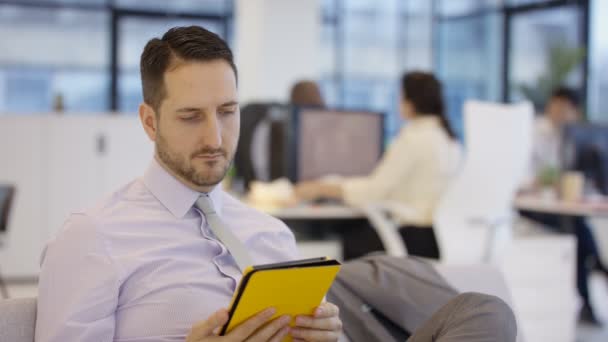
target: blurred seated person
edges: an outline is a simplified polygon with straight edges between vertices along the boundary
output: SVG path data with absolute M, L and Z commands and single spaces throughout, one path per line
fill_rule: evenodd
M 575 91 L 561 86 L 553 92 L 546 105 L 545 112 L 536 119 L 533 136 L 533 150 L 530 171 L 530 175 L 527 186 L 528 190 L 538 188 L 540 178 L 554 170 L 558 172 L 561 166 L 560 149 L 562 128 L 566 125 L 580 120 L 581 116 L 579 109 L 579 100 Z M 608 277 L 608 270 L 601 260 L 595 240 L 589 225 L 584 217 L 541 213 L 530 211 L 519 211 L 522 216 L 556 231 L 565 232 L 564 224 L 569 225 L 577 239 L 577 288 L 583 302 L 583 306 L 580 313 L 580 321 L 596 325 L 601 324 L 593 311 L 590 298 L 588 281 L 592 270 L 596 269 Z
M 295 106 L 300 107 L 314 107 L 325 108 L 325 103 L 322 96 L 321 92 L 316 82 L 309 80 L 302 80 L 295 83 L 291 89 L 290 96 L 290 103 Z
M 441 84 L 432 74 L 421 72 L 406 73 L 402 78 L 402 98 L 399 111 L 406 122 L 371 174 L 363 177 L 346 178 L 337 183 L 320 180 L 299 183 L 296 187 L 296 193 L 300 199 L 311 200 L 322 198 L 340 200 L 351 206 L 363 206 L 376 203 L 400 203 L 412 209 L 414 213 L 406 219 L 402 219 L 400 232 L 403 238 L 409 254 L 437 259 L 441 256 L 432 226 L 434 209 L 447 184 L 458 169 L 461 154 L 459 145 L 445 115 Z M 345 258 L 350 244 L 372 243 L 380 240 L 371 228 L 363 235 L 361 228 L 349 230 L 349 241 L 345 241 Z M 358 234 L 362 236 L 351 236 Z

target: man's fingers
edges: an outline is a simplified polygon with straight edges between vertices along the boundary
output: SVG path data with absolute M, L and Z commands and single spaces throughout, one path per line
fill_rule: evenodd
M 298 316 L 296 319 L 296 326 L 302 328 L 314 329 L 321 330 L 327 330 L 331 331 L 338 330 L 338 331 L 342 329 L 342 322 L 337 316 L 328 318 L 315 318 L 308 316 Z
M 186 341 L 196 341 L 203 338 L 214 334 L 214 330 L 222 327 L 228 320 L 229 315 L 227 309 L 220 309 L 213 314 L 206 320 L 198 323 L 194 325 L 189 334 Z
M 285 326 L 279 330 L 269 341 L 270 342 L 281 342 L 288 334 L 290 330 L 291 329 L 287 326 Z
M 261 342 L 274 341 L 274 336 L 278 335 L 286 329 L 289 333 L 289 329 L 288 325 L 291 320 L 291 316 L 285 315 L 274 320 L 266 325 L 262 328 L 257 331 L 253 336 L 251 336 L 249 341 L 254 342 Z
M 296 339 L 301 339 L 306 341 L 325 342 L 334 342 L 338 340 L 340 333 L 339 331 L 332 331 L 316 330 L 301 328 L 290 328 L 290 334 Z
M 313 317 L 318 318 L 325 318 L 330 317 L 339 316 L 339 310 L 338 306 L 328 302 L 324 302 L 317 307 L 314 312 Z
M 246 339 L 250 336 L 263 325 L 270 320 L 276 311 L 277 310 L 273 308 L 268 308 L 255 315 L 239 325 L 231 331 L 228 335 L 234 337 L 237 341 L 242 341 Z

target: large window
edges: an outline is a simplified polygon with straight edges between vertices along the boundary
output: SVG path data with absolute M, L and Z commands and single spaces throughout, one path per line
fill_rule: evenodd
M 443 83 L 448 115 L 457 136 L 462 136 L 462 105 L 468 99 L 475 99 L 493 101 L 499 101 L 501 97 L 501 40 L 502 16 L 496 12 L 490 12 L 479 15 L 447 16 L 438 19 L 436 72 Z
M 72 112 L 85 113 L 116 111 L 135 113 L 141 100 L 141 86 L 139 78 L 139 58 L 146 41 L 155 36 L 159 36 L 170 27 L 181 25 L 201 25 L 230 41 L 230 24 L 232 20 L 233 0 L 177 0 L 173 1 L 155 0 L 0 0 L 0 85 L 0 113 L 24 113 L 47 112 L 59 109 Z
M 583 45 L 584 41 L 582 33 L 582 15 L 579 6 L 573 5 L 551 8 L 540 9 L 513 14 L 510 20 L 511 31 L 508 49 L 509 57 L 508 91 L 507 96 L 510 101 L 529 100 L 534 103 L 538 111 L 542 111 L 545 103 L 553 88 L 564 84 L 582 92 L 583 86 L 583 72 L 582 67 L 585 53 Z
M 587 1 L 533 0 L 436 0 L 436 12 L 437 28 L 435 37 L 436 43 L 435 70 L 443 81 L 446 89 L 446 96 L 450 118 L 458 133 L 462 133 L 462 103 L 469 99 L 496 101 L 513 101 L 530 100 L 541 110 L 552 88 L 562 85 L 572 86 L 584 96 L 585 34 L 585 18 Z
M 14 112 L 32 112 L 50 111 L 57 106 L 63 106 L 73 111 L 86 112 L 107 110 L 109 94 L 109 56 L 107 47 L 109 40 L 107 25 L 109 14 L 104 10 L 95 11 L 72 9 L 47 9 L 6 5 L 0 5 L 0 74 L 0 110 Z
M 380 1 L 356 0 L 323 0 L 322 69 L 321 83 L 331 105 L 381 110 L 389 114 L 387 118 L 389 136 L 400 126 L 396 106 L 399 96 L 399 78 L 404 72 L 414 70 L 433 70 L 443 83 L 449 118 L 458 135 L 462 134 L 462 105 L 466 100 L 509 101 L 532 100 L 540 110 L 550 87 L 569 85 L 588 98 L 589 118 L 608 120 L 608 100 L 599 95 L 608 87 L 608 38 L 602 33 L 608 30 L 605 18 L 608 14 L 608 1 L 598 0 L 396 0 Z M 591 25 L 587 31 L 588 15 L 592 15 Z M 563 60 L 570 60 L 571 67 L 564 66 Z
M 433 1 L 406 1 L 401 3 L 401 11 L 397 29 L 398 43 L 398 55 L 399 63 L 403 65 L 404 70 L 418 70 L 431 71 L 433 67 Z
M 602 0 L 592 0 L 590 11 L 591 16 L 590 21 L 590 41 L 588 85 L 588 116 L 591 120 L 608 122 L 608 33 L 608 20 L 608 1 Z
M 324 0 L 323 5 L 323 12 L 321 82 L 324 93 L 332 106 L 385 112 L 388 138 L 396 133 L 401 123 L 398 113 L 399 91 L 399 80 L 404 71 L 415 69 L 431 70 L 432 62 L 432 10 L 431 2 L 392 0 L 381 1 L 365 0 Z

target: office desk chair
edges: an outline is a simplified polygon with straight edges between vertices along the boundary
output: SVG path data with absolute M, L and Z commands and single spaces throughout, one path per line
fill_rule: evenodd
M 466 149 L 463 167 L 441 198 L 434 215 L 434 225 L 441 253 L 442 262 L 452 263 L 486 263 L 499 259 L 511 238 L 511 227 L 514 197 L 526 173 L 531 157 L 532 145 L 533 109 L 530 103 L 510 105 L 473 101 L 467 101 L 464 106 L 465 141 Z
M 251 103 L 241 108 L 241 132 L 234 163 L 238 177 L 242 178 L 248 191 L 250 182 L 255 180 L 270 181 L 286 176 L 287 122 L 291 108 L 290 106 L 277 103 Z
M 2 248 L 4 241 L 3 241 L 8 230 L 9 217 L 11 212 L 12 204 L 14 198 L 15 192 L 15 186 L 11 185 L 0 185 L 0 248 Z M 8 298 L 8 292 L 0 272 L 0 298 Z
M 458 265 L 484 265 L 496 267 L 502 272 L 512 295 L 515 312 L 519 322 L 519 330 L 531 341 L 573 341 L 576 324 L 576 299 L 574 285 L 574 242 L 572 237 L 549 234 L 527 234 L 514 230 L 513 226 L 517 223 L 513 204 L 516 192 L 528 170 L 532 149 L 533 109 L 530 104 L 509 105 L 471 101 L 464 105 L 465 154 L 463 167 L 444 193 L 435 211 L 434 226 L 441 253 L 441 263 L 451 266 Z

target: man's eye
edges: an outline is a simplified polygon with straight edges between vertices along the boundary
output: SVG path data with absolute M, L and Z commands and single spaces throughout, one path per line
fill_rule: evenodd
M 191 116 L 181 117 L 181 120 L 184 121 L 193 121 L 199 117 L 195 115 L 193 115 Z
M 221 114 L 219 115 L 226 116 L 231 115 L 235 113 L 235 111 L 231 110 L 227 111 L 222 111 L 218 112 Z

